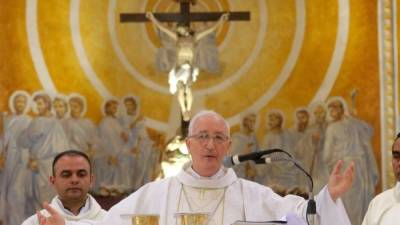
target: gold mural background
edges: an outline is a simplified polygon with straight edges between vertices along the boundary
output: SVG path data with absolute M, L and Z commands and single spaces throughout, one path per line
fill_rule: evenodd
M 222 71 L 219 75 L 201 73 L 198 80 L 193 86 L 195 93 L 195 109 L 208 108 L 215 110 L 228 118 L 235 132 L 238 128 L 239 115 L 245 111 L 259 111 L 260 125 L 257 132 L 260 139 L 265 131 L 265 113 L 272 108 L 282 109 L 286 116 L 286 127 L 292 126 L 294 109 L 317 100 L 325 100 L 331 96 L 343 96 L 349 103 L 351 90 L 358 89 L 356 102 L 357 116 L 371 124 L 375 130 L 373 144 L 377 161 L 380 167 L 381 150 L 380 135 L 380 88 L 378 47 L 377 2 L 368 0 L 338 1 L 311 0 L 199 0 L 194 10 L 208 11 L 251 10 L 251 22 L 231 22 L 224 25 L 217 34 Z M 15 90 L 22 89 L 32 93 L 40 89 L 67 94 L 77 92 L 87 97 L 88 103 L 87 115 L 97 123 L 102 115 L 100 109 L 103 100 L 110 96 L 122 97 L 133 93 L 141 99 L 141 112 L 147 119 L 150 129 L 166 137 L 176 128 L 176 99 L 168 93 L 167 75 L 156 71 L 154 65 L 156 50 L 160 44 L 151 24 L 121 24 L 118 17 L 120 12 L 167 11 L 176 11 L 178 6 L 172 0 L 67 0 L 63 1 L 49 0 L 3 0 L 0 5 L 0 27 L 2 31 L 0 38 L 0 111 L 6 111 L 10 94 Z

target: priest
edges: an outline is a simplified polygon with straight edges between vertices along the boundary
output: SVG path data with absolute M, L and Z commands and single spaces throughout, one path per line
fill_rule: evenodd
M 395 187 L 385 191 L 378 195 L 370 202 L 368 210 L 364 218 L 362 225 L 382 225 L 393 224 L 397 223 L 400 219 L 399 211 L 400 209 L 400 132 L 396 138 L 394 143 L 392 147 L 392 163 L 393 171 L 397 181 Z
M 106 211 L 102 209 L 93 197 L 88 193 L 93 184 L 94 179 L 91 162 L 88 156 L 83 152 L 76 150 L 67 150 L 57 155 L 54 159 L 52 165 L 52 176 L 48 177 L 52 186 L 58 194 L 52 199 L 51 205 L 64 218 L 68 221 L 78 221 L 88 219 L 95 221 L 100 220 L 106 215 Z M 36 214 L 23 221 L 22 225 L 35 225 L 39 224 Z M 48 212 L 42 211 L 45 215 Z
M 41 225 L 86 225 L 97 224 L 130 225 L 131 221 L 127 215 L 138 214 L 159 215 L 159 224 L 164 225 L 177 224 L 176 213 L 208 213 L 208 224 L 223 225 L 229 225 L 239 220 L 254 221 L 279 220 L 290 214 L 295 214 L 306 221 L 306 215 L 307 201 L 300 197 L 291 195 L 281 197 L 273 192 L 270 188 L 253 182 L 238 178 L 232 169 L 227 169 L 222 166 L 222 162 L 230 147 L 230 131 L 229 126 L 222 116 L 212 111 L 202 111 L 193 117 L 190 124 L 186 143 L 192 158 L 191 162 L 185 165 L 180 173 L 176 176 L 147 184 L 110 209 L 107 215 L 101 222 L 83 221 L 77 223 L 67 222 L 52 208 L 45 202 L 44 206 L 50 214 L 49 218 L 38 213 Z M 350 165 L 343 173 L 339 172 L 342 164 L 341 160 L 336 165 L 329 179 L 328 185 L 324 187 L 316 197 L 317 213 L 321 225 L 351 225 L 340 198 L 351 187 L 354 175 L 354 163 Z

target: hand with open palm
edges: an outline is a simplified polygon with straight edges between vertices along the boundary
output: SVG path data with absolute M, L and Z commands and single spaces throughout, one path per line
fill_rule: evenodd
M 354 175 L 355 167 L 354 162 L 351 162 L 351 163 L 346 169 L 343 173 L 340 173 L 341 168 L 344 162 L 343 160 L 339 160 L 334 167 L 333 171 L 330 175 L 328 183 L 328 190 L 330 194 L 332 199 L 335 201 L 342 196 L 348 191 L 349 191 L 352 186 L 353 181 L 354 179 Z

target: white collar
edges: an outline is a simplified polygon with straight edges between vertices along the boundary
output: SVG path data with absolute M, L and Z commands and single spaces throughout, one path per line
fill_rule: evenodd
M 200 175 L 195 171 L 193 170 L 192 166 L 189 166 L 186 170 L 186 172 L 190 173 L 193 177 L 200 179 L 208 179 L 215 180 L 221 178 L 225 175 L 226 171 L 225 169 L 224 171 L 224 167 L 221 166 L 219 170 L 215 174 L 210 177 L 205 177 Z
M 78 215 L 74 215 L 70 210 L 65 208 L 62 203 L 58 195 L 56 199 L 55 197 L 55 202 L 59 207 L 59 208 L 65 215 L 72 216 L 78 216 L 84 214 L 90 210 L 90 199 L 89 196 L 86 200 L 85 204 L 80 210 Z
M 191 167 L 191 162 L 188 163 L 186 163 L 176 177 L 183 184 L 187 186 L 198 188 L 222 188 L 226 187 L 230 185 L 237 180 L 237 176 L 231 168 L 227 169 L 222 166 L 217 173 L 210 177 L 202 177 L 195 172 Z

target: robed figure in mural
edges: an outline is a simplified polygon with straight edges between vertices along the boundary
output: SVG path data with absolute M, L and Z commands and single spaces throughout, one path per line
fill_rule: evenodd
M 310 139 L 311 134 L 310 125 L 311 117 L 310 113 L 308 109 L 304 107 L 301 107 L 295 110 L 295 125 L 290 129 L 290 133 L 293 146 L 292 146 L 295 159 L 301 162 L 302 166 L 309 172 L 312 156 L 312 147 L 313 143 L 311 137 Z M 297 182 L 297 186 L 304 188 L 308 188 L 308 177 L 300 175 L 296 177 Z
M 152 180 L 153 171 L 156 166 L 159 155 L 159 152 L 153 147 L 154 143 L 149 136 L 146 127 L 145 120 L 141 114 L 140 116 L 140 104 L 139 99 L 134 96 L 126 96 L 123 100 L 124 112 L 119 119 L 122 125 L 127 130 L 129 135 L 128 142 L 128 147 L 130 150 L 132 163 L 129 164 L 130 170 L 133 174 L 127 179 L 132 179 L 131 184 L 131 189 L 135 190 L 139 188 L 144 184 Z
M 217 60 L 210 60 L 204 53 L 206 52 L 198 50 L 202 45 L 204 50 L 205 44 L 199 45 L 199 44 L 202 39 L 209 41 L 214 39 L 203 39 L 215 31 L 224 22 L 228 20 L 228 14 L 223 14 L 220 19 L 213 25 L 199 32 L 186 25 L 180 24 L 177 25 L 176 29 L 169 28 L 158 21 L 152 13 L 148 12 L 146 16 L 161 32 L 160 37 L 165 47 L 161 49 L 157 55 L 158 68 L 163 71 L 168 70 L 169 72 L 169 78 L 170 92 L 173 94 L 177 93 L 178 100 L 184 120 L 188 121 L 190 118 L 190 113 L 193 100 L 192 92 L 190 87 L 192 83 L 196 81 L 200 69 L 212 72 L 219 67 L 212 64 L 218 62 L 217 51 L 213 51 L 216 49 L 216 43 L 214 48 L 210 48 L 212 55 Z
M 344 100 L 339 97 L 334 97 L 328 101 L 329 115 L 333 121 L 327 127 L 323 152 L 323 159 L 328 168 L 332 170 L 335 160 L 342 159 L 347 163 L 354 161 L 356 167 L 354 184 L 351 190 L 344 196 L 343 201 L 353 224 L 361 224 L 364 215 L 367 210 L 369 203 L 375 194 L 375 186 L 378 180 L 378 170 L 371 143 L 373 132 L 372 127 L 365 122 L 353 117 L 349 116 L 347 110 L 347 106 Z M 355 202 L 358 207 L 353 207 Z
M 312 115 L 311 123 L 301 140 L 297 143 L 295 147 L 296 157 L 302 164 L 306 171 L 310 173 L 313 178 L 314 186 L 314 191 L 319 191 L 324 185 L 327 181 L 327 179 L 329 172 L 324 163 L 323 158 L 323 148 L 325 139 L 325 135 L 328 124 L 327 117 L 327 110 L 325 104 L 321 102 L 313 104 L 310 108 Z
M 129 155 L 127 155 L 127 159 L 129 162 L 126 169 L 130 174 L 125 177 L 129 186 L 129 191 L 136 189 L 136 183 L 140 183 L 141 186 L 141 181 L 143 178 L 143 168 L 137 165 L 147 163 L 145 162 L 140 162 L 139 157 L 141 157 L 140 150 L 138 146 L 139 142 L 139 136 L 137 131 L 137 127 L 139 123 L 143 120 L 142 116 L 138 114 L 139 107 L 137 98 L 133 96 L 127 96 L 122 99 L 123 106 L 123 110 L 122 115 L 118 119 L 121 125 L 127 131 L 128 139 L 126 145 Z
M 68 102 L 70 111 L 70 117 L 66 119 L 65 125 L 65 129 L 66 133 L 71 149 L 79 150 L 84 152 L 91 158 L 95 155 L 95 149 L 99 146 L 99 141 L 97 129 L 94 123 L 90 119 L 84 118 L 86 111 L 86 101 L 84 97 L 77 94 L 72 94 L 74 95 L 70 95 Z
M 262 145 L 262 149 L 281 149 L 287 151 L 289 154 L 294 155 L 293 148 L 293 142 L 291 134 L 287 129 L 284 129 L 284 117 L 283 113 L 279 110 L 272 110 L 267 113 L 266 119 L 267 117 L 267 129 L 263 139 Z M 257 179 L 259 183 L 271 185 L 288 189 L 299 184 L 296 178 L 298 178 L 298 170 L 290 164 L 286 162 L 277 162 L 272 164 L 266 165 L 257 166 L 258 174 Z
M 12 225 L 18 225 L 22 223 L 24 217 L 28 215 L 25 210 L 26 198 L 25 191 L 27 186 L 24 182 L 28 171 L 26 167 L 28 151 L 24 148 L 19 147 L 17 144 L 17 139 L 21 134 L 30 124 L 31 118 L 27 113 L 29 111 L 30 97 L 28 93 L 24 91 L 16 91 L 11 96 L 9 100 L 9 107 L 12 114 L 3 116 L 3 126 L 4 130 L 2 148 L 4 159 L 4 163 L 2 168 L 3 176 L 0 182 L 0 218 L 3 222 L 3 224 Z
M 19 147 L 29 149 L 29 157 L 28 164 L 29 174 L 25 179 L 27 190 L 26 194 L 27 196 L 26 207 L 29 209 L 27 213 L 31 214 L 40 208 L 40 204 L 44 201 L 50 201 L 55 194 L 54 191 L 48 183 L 48 178 L 51 174 L 52 162 L 54 156 L 58 153 L 69 149 L 68 141 L 63 128 L 59 120 L 51 113 L 52 102 L 51 97 L 45 93 L 39 92 L 33 97 L 38 115 L 31 122 L 18 138 L 18 142 Z
M 55 116 L 60 122 L 64 129 L 65 131 L 66 127 L 66 121 L 68 117 L 68 113 L 69 109 L 68 105 L 68 101 L 67 97 L 61 94 L 57 94 L 54 98 L 52 104 L 54 110 Z
M 128 143 L 128 132 L 120 123 L 117 117 L 119 101 L 115 99 L 108 99 L 103 106 L 103 112 L 105 116 L 103 118 L 100 122 L 98 129 L 100 141 L 99 151 L 95 158 L 96 177 L 97 177 L 96 186 L 102 195 L 117 195 L 126 191 L 129 187 L 131 180 L 126 178 L 127 168 L 129 168 L 130 159 L 130 155 L 127 143 Z
M 302 107 L 295 110 L 295 125 L 289 130 L 290 132 L 291 138 L 293 142 L 294 146 L 295 146 L 303 139 L 306 134 L 309 127 L 310 118 L 310 114 L 306 108 Z
M 247 113 L 242 116 L 240 131 L 233 134 L 232 136 L 231 155 L 242 154 L 246 154 L 250 153 L 255 152 L 259 149 L 259 144 L 255 133 L 257 120 L 257 113 Z M 235 166 L 234 169 L 238 177 L 245 178 L 250 180 L 254 180 L 256 175 L 256 170 L 255 166 L 252 162 L 248 162 Z
M 326 182 L 326 178 L 329 174 L 328 171 L 323 163 L 322 156 L 322 151 L 324 140 L 325 132 L 328 124 L 326 118 L 326 110 L 321 102 L 310 107 L 312 114 L 305 108 L 296 111 L 296 117 L 298 121 L 297 134 L 294 138 L 294 146 L 295 158 L 300 161 L 303 167 L 314 179 L 314 190 L 319 191 Z M 303 176 L 299 179 L 299 183 L 303 186 L 307 185 L 307 178 Z

